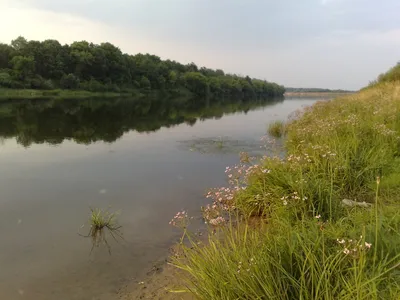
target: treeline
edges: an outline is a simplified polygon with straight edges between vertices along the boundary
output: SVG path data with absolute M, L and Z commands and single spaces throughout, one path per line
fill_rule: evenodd
M 39 89 L 48 90 L 55 89 L 84 90 L 96 92 L 131 92 L 135 90 L 146 91 L 155 90 L 168 91 L 182 93 L 189 92 L 197 96 L 233 97 L 252 98 L 282 96 L 285 90 L 283 86 L 263 80 L 253 79 L 248 76 L 244 77 L 233 74 L 226 74 L 221 70 L 215 70 L 203 67 L 199 68 L 195 63 L 185 65 L 171 60 L 161 60 L 158 56 L 147 54 L 141 54 L 131 55 L 123 53 L 119 48 L 109 43 L 96 44 L 83 41 L 62 45 L 57 40 L 29 41 L 22 37 L 18 37 L 9 44 L 0 44 L 0 87 L 15 89 Z
M 120 138 L 123 134 L 132 130 L 139 132 L 149 132 L 156 131 L 163 127 L 170 127 L 184 123 L 192 125 L 201 120 L 212 118 L 219 118 L 226 114 L 240 112 L 247 112 L 267 105 L 271 105 L 283 99 L 264 99 L 245 101 L 237 100 L 211 101 L 204 99 L 196 99 L 188 100 L 177 98 L 168 99 L 164 97 L 160 98 L 144 97 L 139 99 L 85 99 L 75 100 L 71 99 L 10 101 L 0 105 L 0 139 L 15 138 L 17 143 L 27 147 L 33 144 L 47 143 L 56 145 L 67 139 L 71 139 L 77 143 L 88 144 L 99 141 L 113 142 Z

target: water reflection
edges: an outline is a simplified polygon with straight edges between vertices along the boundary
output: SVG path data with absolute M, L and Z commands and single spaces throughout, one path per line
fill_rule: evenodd
M 155 99 L 144 98 L 135 100 L 129 99 L 110 99 L 64 100 L 60 99 L 54 100 L 39 100 L 11 101 L 0 105 L 0 139 L 5 138 L 15 137 L 18 143 L 26 147 L 38 143 L 60 144 L 66 139 L 71 139 L 77 143 L 88 144 L 98 141 L 113 142 L 120 138 L 124 133 L 133 130 L 140 132 L 149 132 L 156 131 L 163 127 L 169 127 L 183 123 L 193 126 L 198 120 L 222 117 L 225 114 L 240 112 L 246 113 L 261 107 L 275 104 L 284 100 L 261 100 L 231 101 L 227 100 L 213 101 L 198 99 Z

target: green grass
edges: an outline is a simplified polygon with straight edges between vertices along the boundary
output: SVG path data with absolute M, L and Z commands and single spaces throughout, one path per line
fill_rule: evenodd
M 95 209 L 91 209 L 89 220 L 90 229 L 88 234 L 83 237 L 90 237 L 92 241 L 91 253 L 95 247 L 99 247 L 102 243 L 106 245 L 110 254 L 111 254 L 111 248 L 107 240 L 107 233 L 109 233 L 113 239 L 122 238 L 122 235 L 120 231 L 121 227 L 118 223 L 116 218 L 118 213 L 112 213 L 107 210 L 102 210 L 97 208 Z
M 289 224 L 286 218 L 256 229 L 244 225 L 225 229 L 223 239 L 211 235 L 206 246 L 192 243 L 190 248 L 185 248 L 184 253 L 186 257 L 175 262 L 185 273 L 187 284 L 193 294 L 202 299 L 379 299 L 396 299 L 400 295 L 399 276 L 396 272 L 399 260 L 398 245 L 383 249 L 389 252 L 388 256 L 379 255 L 379 261 L 373 266 L 374 251 L 364 246 L 367 241 L 375 245 L 373 226 L 364 229 L 361 223 L 359 232 L 354 231 L 352 221 L 343 219 L 340 225 L 326 224 L 322 230 L 318 220 L 307 220 L 300 224 Z M 346 241 L 354 239 L 353 247 L 357 247 L 357 252 L 344 253 L 346 247 L 338 243 L 337 239 Z M 388 232 L 380 229 L 380 233 L 388 236 Z M 396 221 L 400 221 L 397 211 Z M 347 228 L 351 232 L 344 232 Z M 385 246 L 382 241 L 381 248 Z M 359 238 L 364 233 L 365 237 Z
M 112 230 L 115 230 L 119 228 L 119 227 L 116 222 L 116 213 L 110 213 L 110 212 L 99 209 L 91 209 L 90 220 L 90 224 L 92 229 L 95 230 L 101 230 L 105 228 Z
M 217 234 L 210 235 L 208 242 L 200 245 L 192 238 L 189 247 L 182 246 L 184 255 L 174 260 L 174 264 L 183 270 L 182 274 L 188 290 L 200 299 L 400 299 L 400 180 L 400 82 L 380 83 L 380 84 L 352 95 L 325 102 L 320 102 L 304 110 L 300 117 L 285 125 L 287 154 L 285 158 L 265 157 L 260 161 L 243 160 L 242 165 L 228 170 L 230 186 L 210 193 L 215 202 L 205 210 L 205 218 L 225 217 L 230 225 L 217 229 Z M 370 208 L 344 206 L 343 199 L 370 203 Z M 235 224 L 229 216 L 233 213 L 242 216 L 242 221 Z M 249 220 L 259 219 L 262 225 L 250 225 Z
M 80 98 L 91 98 L 95 97 L 110 98 L 125 96 L 132 96 L 132 93 L 126 93 L 104 92 L 94 92 L 78 90 L 45 90 L 23 89 L 8 89 L 0 88 L 0 100 L 17 99 L 47 99 L 60 98 L 64 99 L 73 98 L 75 99 Z
M 276 121 L 268 125 L 268 132 L 272 137 L 279 138 L 283 136 L 285 132 L 285 123 L 282 121 Z

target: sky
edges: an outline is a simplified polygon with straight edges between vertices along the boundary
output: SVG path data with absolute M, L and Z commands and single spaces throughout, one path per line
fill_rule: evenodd
M 400 0 L 210 0 L 0 0 L 0 42 L 7 43 L 21 35 L 30 40 L 56 39 L 63 43 L 84 40 L 96 43 L 111 42 L 128 54 L 149 53 L 184 63 L 193 62 L 200 66 L 223 69 L 227 72 L 273 81 L 289 87 L 314 87 L 357 90 L 400 61 Z

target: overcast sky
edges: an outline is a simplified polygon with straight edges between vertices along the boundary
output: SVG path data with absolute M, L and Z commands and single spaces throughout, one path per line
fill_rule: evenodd
M 118 0 L 0 0 L 0 42 L 8 42 L 20 35 L 30 39 L 42 40 L 50 38 L 66 43 L 78 40 L 87 40 L 97 43 L 108 41 L 120 47 L 122 51 L 132 54 L 145 52 L 186 63 L 193 62 L 200 65 L 277 82 L 286 86 L 299 87 L 317 87 L 351 89 L 358 89 L 400 60 L 400 0 Z

